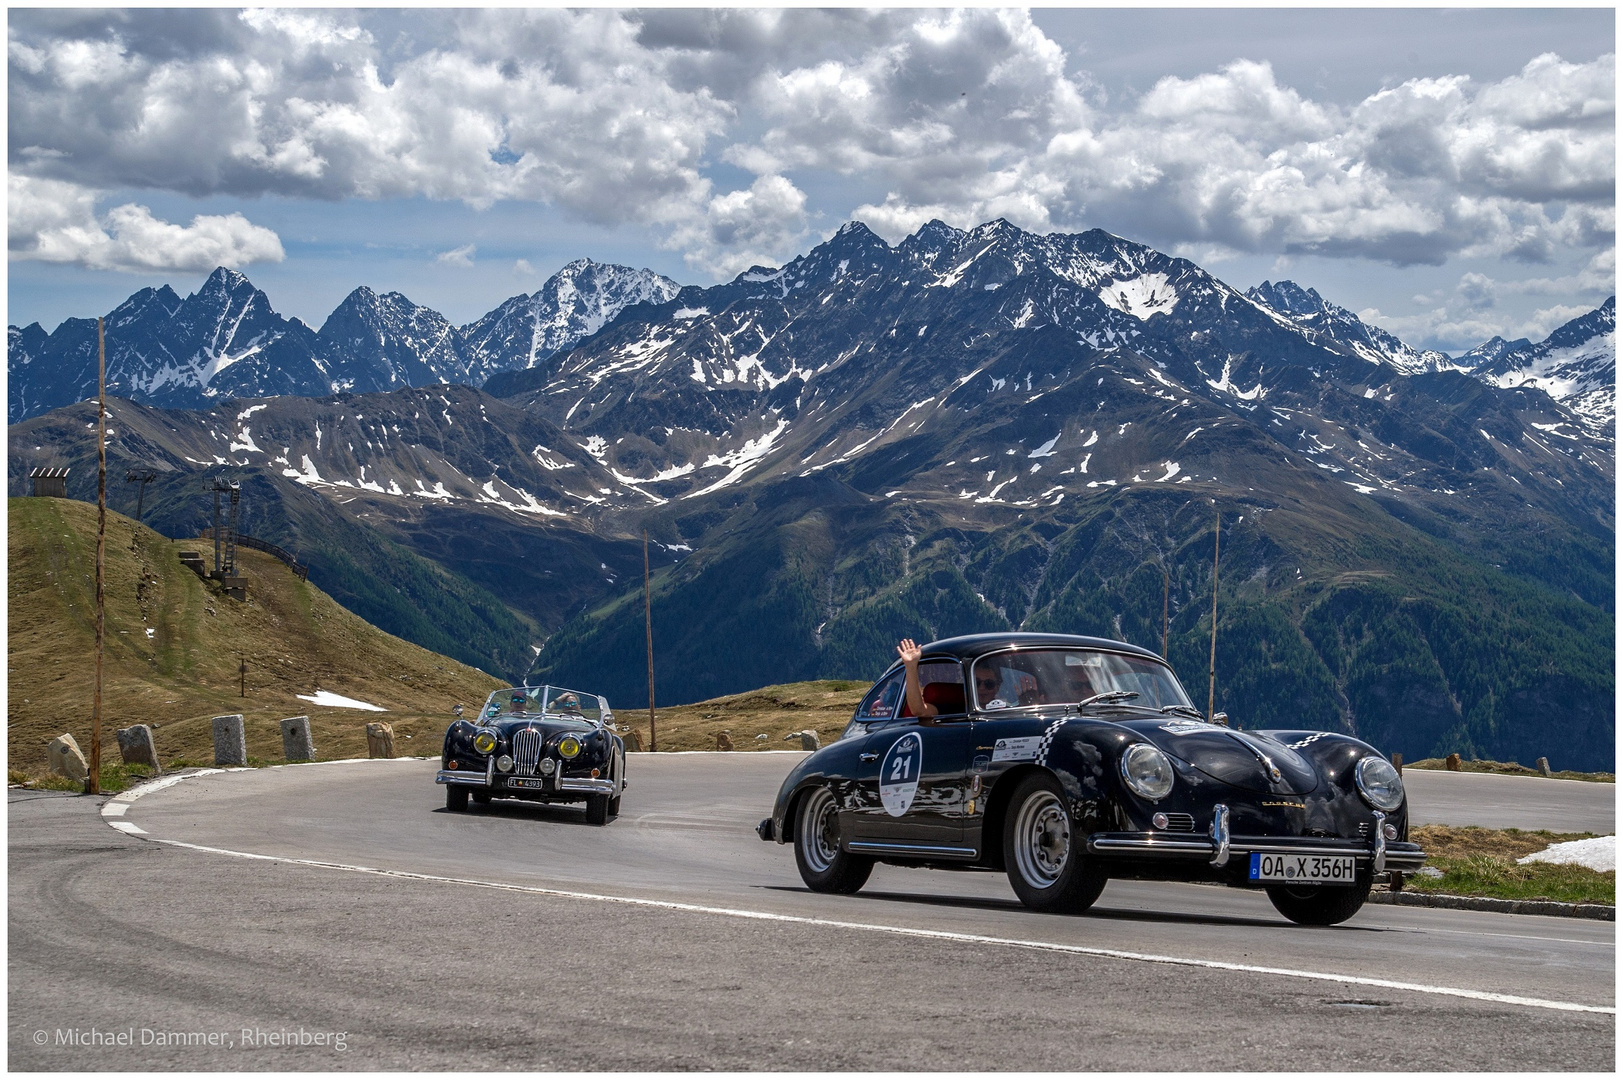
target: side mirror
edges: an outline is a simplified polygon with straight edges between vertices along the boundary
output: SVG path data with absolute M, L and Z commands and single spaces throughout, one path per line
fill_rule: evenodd
M 463 716 L 463 704 L 458 703 L 453 706 L 452 711 L 455 716 L 459 719 Z

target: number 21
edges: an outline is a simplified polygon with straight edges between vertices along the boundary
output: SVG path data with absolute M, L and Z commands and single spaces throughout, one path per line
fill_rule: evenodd
M 899 756 L 893 763 L 890 779 L 893 781 L 898 780 L 907 780 L 910 774 L 911 756 Z

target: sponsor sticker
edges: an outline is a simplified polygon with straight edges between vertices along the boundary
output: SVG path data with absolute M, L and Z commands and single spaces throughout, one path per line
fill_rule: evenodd
M 1021 761 L 1036 760 L 1042 740 L 1041 736 L 1024 737 L 998 739 L 994 747 L 993 761 Z
M 907 814 L 915 798 L 922 769 L 922 740 L 916 732 L 910 732 L 892 744 L 881 763 L 879 792 L 882 804 L 887 813 L 895 818 Z

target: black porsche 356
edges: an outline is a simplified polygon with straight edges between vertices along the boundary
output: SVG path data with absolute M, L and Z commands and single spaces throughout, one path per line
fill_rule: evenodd
M 626 782 L 624 741 L 612 730 L 613 715 L 605 698 L 548 685 L 512 687 L 493 692 L 475 719 L 458 718 L 446 732 L 437 783 L 445 785 L 447 810 L 464 811 L 470 799 L 484 805 L 495 797 L 547 802 L 585 802 L 587 822 L 601 826 L 618 813 Z
M 817 892 L 856 893 L 877 861 L 900 866 L 1005 871 L 1020 901 L 1034 910 L 1076 912 L 1090 907 L 1110 878 L 1202 881 L 1264 890 L 1282 915 L 1301 924 L 1328 925 L 1347 920 L 1364 904 L 1376 873 L 1419 869 L 1425 854 L 1407 839 L 1407 804 L 1400 774 L 1372 747 L 1347 735 L 1311 730 L 1236 731 L 1220 715 L 1210 724 L 1192 704 L 1169 666 L 1153 653 L 1122 642 L 1064 635 L 1005 633 L 951 638 L 925 646 L 918 668 L 923 700 L 937 715 L 914 716 L 905 691 L 905 666 L 898 661 L 865 696 L 842 738 L 803 760 L 783 783 L 771 816 L 757 827 L 763 840 L 792 843 L 802 878 Z

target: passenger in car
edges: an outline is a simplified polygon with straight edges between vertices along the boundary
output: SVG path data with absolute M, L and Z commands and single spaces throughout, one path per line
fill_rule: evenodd
M 903 638 L 896 649 L 905 666 L 905 691 L 909 711 L 911 715 L 922 719 L 935 717 L 938 713 L 937 707 L 925 700 L 920 683 L 918 666 L 923 650 L 910 638 Z

